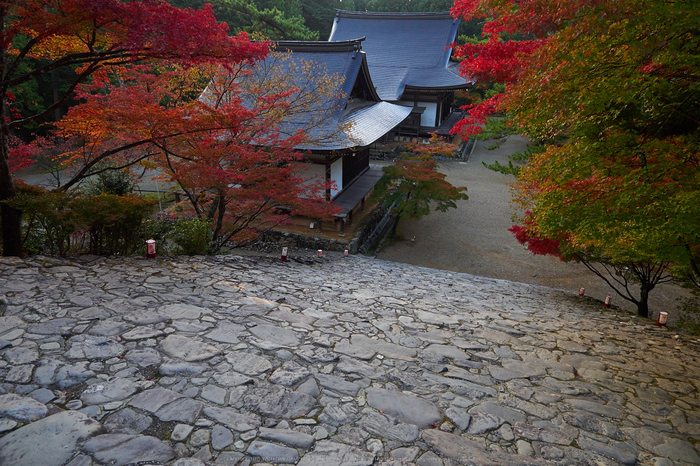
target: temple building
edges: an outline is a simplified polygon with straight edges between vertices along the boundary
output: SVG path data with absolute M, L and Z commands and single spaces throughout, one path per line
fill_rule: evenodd
M 461 111 L 452 107 L 455 91 L 470 87 L 473 83 L 459 75 L 457 62 L 451 59 L 451 44 L 456 40 L 459 20 L 452 18 L 449 13 L 395 13 L 355 12 L 338 10 L 328 41 L 342 41 L 365 37 L 362 47 L 367 56 L 369 71 L 377 93 L 382 100 L 413 108 L 410 114 L 393 132 L 398 135 L 415 136 L 435 132 L 446 135 L 461 116 Z
M 274 52 L 268 60 L 278 59 L 279 54 L 288 55 L 290 69 L 295 70 L 288 75 L 288 80 L 300 80 L 299 86 L 322 86 L 318 83 L 309 82 L 309 72 L 313 72 L 310 80 L 316 79 L 325 81 L 330 78 L 337 87 L 332 94 L 319 97 L 310 111 L 293 114 L 282 126 L 282 130 L 304 129 L 308 137 L 307 142 L 297 149 L 306 151 L 304 170 L 304 177 L 312 182 L 318 179 L 335 183 L 326 193 L 326 199 L 331 200 L 343 210 L 337 215 L 338 228 L 342 233 L 346 223 L 352 223 L 353 212 L 364 209 L 365 200 L 383 173 L 379 168 L 369 168 L 369 146 L 405 120 L 411 112 L 411 108 L 383 101 L 378 94 L 369 72 L 366 53 L 362 49 L 363 39 L 330 42 L 292 41 L 280 41 L 275 43 Z

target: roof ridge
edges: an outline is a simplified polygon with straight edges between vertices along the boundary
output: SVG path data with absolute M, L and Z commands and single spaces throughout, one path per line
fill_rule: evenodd
M 340 41 L 300 41 L 286 40 L 272 41 L 276 50 L 288 50 L 294 52 L 346 52 L 361 51 L 362 47 L 361 43 L 365 40 L 365 36 L 360 38 Z
M 378 19 L 384 19 L 388 18 L 395 19 L 445 19 L 449 18 L 454 20 L 449 11 L 439 12 L 377 12 L 355 11 L 336 9 L 336 17 L 360 17 L 370 19 L 374 17 Z

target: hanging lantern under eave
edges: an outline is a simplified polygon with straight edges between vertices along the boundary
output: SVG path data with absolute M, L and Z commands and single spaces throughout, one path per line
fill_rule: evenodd
M 283 247 L 282 250 L 281 259 L 282 261 L 286 261 L 287 259 L 288 251 L 288 247 Z
M 606 296 L 604 303 L 604 307 L 608 308 L 612 307 L 611 306 L 612 297 L 608 295 L 609 296 Z
M 585 292 L 585 288 L 583 287 L 582 286 L 579 290 L 578 295 L 580 296 L 584 296 Z

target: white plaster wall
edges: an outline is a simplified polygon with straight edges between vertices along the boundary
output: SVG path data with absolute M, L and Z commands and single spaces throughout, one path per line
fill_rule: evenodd
M 437 103 L 425 102 L 419 102 L 415 106 L 420 107 L 424 107 L 425 109 L 421 116 L 421 126 L 435 127 L 435 125 L 437 110 Z M 396 104 L 397 104 L 409 107 L 414 107 L 414 102 L 402 101 L 397 101 Z
M 343 169 L 342 158 L 331 164 L 331 181 L 334 181 L 336 185 L 335 189 L 331 189 L 331 198 L 334 198 L 343 188 L 342 184 L 343 176 Z
M 421 116 L 421 126 L 435 127 L 437 108 L 437 103 L 432 103 L 420 102 L 418 106 L 426 107 L 426 109 Z

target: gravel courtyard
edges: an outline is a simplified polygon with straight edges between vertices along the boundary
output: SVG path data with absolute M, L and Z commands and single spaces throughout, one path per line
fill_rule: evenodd
M 496 160 L 503 164 L 508 164 L 508 155 L 525 150 L 528 140 L 521 136 L 513 135 L 497 148 L 489 150 L 496 140 L 478 141 L 468 162 L 452 161 L 444 162 L 440 170 L 447 175 L 447 181 L 456 186 L 467 186 L 469 200 L 458 202 L 458 208 L 444 213 L 436 212 L 417 221 L 401 220 L 398 231 L 403 239 L 387 243 L 377 256 L 381 259 L 532 284 L 537 284 L 574 292 L 584 287 L 587 295 L 602 301 L 611 294 L 614 305 L 636 312 L 635 307 L 615 294 L 602 280 L 590 272 L 582 264 L 566 263 L 549 256 L 535 256 L 520 245 L 508 230 L 513 223 L 511 219 L 516 210 L 510 204 L 509 185 L 515 178 L 487 169 L 481 162 L 491 164 Z M 668 311 L 670 324 L 675 321 L 676 297 L 685 291 L 673 285 L 660 285 L 650 294 L 650 309 L 655 315 L 660 311 Z

